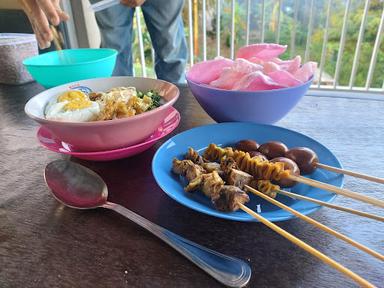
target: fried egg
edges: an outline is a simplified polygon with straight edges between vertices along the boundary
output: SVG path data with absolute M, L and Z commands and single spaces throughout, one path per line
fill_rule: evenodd
M 45 114 L 46 119 L 59 121 L 82 122 L 86 122 L 90 121 L 95 120 L 100 112 L 101 108 L 99 103 L 92 101 L 90 101 L 88 96 L 82 92 L 77 90 L 73 90 L 71 91 L 67 91 L 61 94 L 56 98 L 50 101 L 46 107 Z

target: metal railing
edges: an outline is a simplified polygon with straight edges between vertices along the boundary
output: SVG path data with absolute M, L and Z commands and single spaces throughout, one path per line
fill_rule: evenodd
M 384 2 L 380 0 L 355 1 L 351 0 L 232 0 L 187 0 L 184 13 L 185 28 L 189 52 L 189 67 L 197 62 L 223 55 L 227 57 L 233 58 L 236 50 L 240 46 L 254 43 L 271 42 L 289 45 L 288 53 L 290 57 L 300 54 L 304 61 L 315 60 L 319 63 L 318 72 L 311 88 L 324 90 L 366 91 L 376 93 L 384 93 L 384 48 L 382 42 L 384 31 Z M 141 66 L 141 74 L 136 70 L 137 74 L 145 76 L 149 70 L 149 76 L 153 75 L 153 51 L 149 60 L 144 58 L 144 52 L 141 10 L 137 9 L 136 17 L 137 41 L 138 45 L 133 45 Z M 229 38 L 223 39 L 223 25 L 227 25 L 224 31 L 230 31 Z M 289 20 L 290 33 L 282 33 L 282 28 L 285 32 Z M 377 36 L 369 40 L 364 37 L 368 34 Z M 337 19 L 340 25 L 335 24 L 335 15 L 342 16 Z M 207 21 L 214 26 L 207 31 Z M 245 28 L 241 30 L 236 26 L 242 24 Z M 333 52 L 338 55 L 330 55 L 331 47 Z M 368 66 L 362 61 L 369 62 Z M 211 37 L 207 37 L 209 31 Z M 225 18 L 227 22 L 223 24 Z

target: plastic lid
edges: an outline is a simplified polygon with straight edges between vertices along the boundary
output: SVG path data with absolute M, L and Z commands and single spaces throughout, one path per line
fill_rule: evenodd
M 0 33 L 0 46 L 11 45 L 23 44 L 27 43 L 36 42 L 36 38 L 34 34 L 11 33 L 10 33 Z

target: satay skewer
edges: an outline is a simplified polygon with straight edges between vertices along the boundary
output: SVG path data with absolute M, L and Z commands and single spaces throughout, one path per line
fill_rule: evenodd
M 210 144 L 204 153 L 207 159 L 213 161 L 219 161 L 225 157 L 233 157 L 240 169 L 252 175 L 257 179 L 272 180 L 277 180 L 284 178 L 325 190 L 367 203 L 384 208 L 384 201 L 377 199 L 355 192 L 318 181 L 301 176 L 295 175 L 290 171 L 277 166 L 279 162 L 273 162 L 266 160 L 261 161 L 251 157 L 249 153 L 247 152 L 237 150 L 235 151 L 230 147 L 221 148 L 214 144 Z
M 384 208 L 384 201 L 382 200 L 373 198 L 347 189 L 341 188 L 328 184 L 315 180 L 301 176 L 298 176 L 290 174 L 287 178 L 294 181 L 308 185 L 318 188 L 330 191 L 337 194 L 367 203 L 383 208 Z
M 339 168 L 324 164 L 319 162 L 319 158 L 315 151 L 307 147 L 296 147 L 289 149 L 284 143 L 277 141 L 272 141 L 265 143 L 258 147 L 257 141 L 249 140 L 243 140 L 236 143 L 240 151 L 242 147 L 247 149 L 243 150 L 249 152 L 247 148 L 251 148 L 256 149 L 265 156 L 269 159 L 279 156 L 280 157 L 286 157 L 294 161 L 298 166 L 303 176 L 304 175 L 312 173 L 315 169 L 319 168 L 327 170 L 336 173 L 343 174 L 359 178 L 378 183 L 384 184 L 384 178 L 381 178 L 357 172 Z
M 316 168 L 320 168 L 336 173 L 343 174 L 359 178 L 378 183 L 384 184 L 384 178 L 381 178 L 349 170 L 335 167 L 321 163 L 319 161 L 317 154 L 311 149 L 307 147 L 297 147 L 287 150 L 284 156 L 296 162 L 300 169 L 303 175 L 312 173 Z
M 350 278 L 362 287 L 377 287 L 352 271 L 342 265 L 326 255 L 311 246 L 278 226 L 252 210 L 243 204 L 238 202 L 240 209 L 252 216 L 271 229 L 293 243 L 312 255 L 316 257 L 328 265 L 342 273 Z
M 342 211 L 360 216 L 384 222 L 384 217 L 368 213 L 353 209 L 336 205 L 309 197 L 305 196 L 279 189 L 274 191 L 275 192 L 291 198 L 302 200 L 315 203 L 333 209 Z
M 329 171 L 341 174 L 343 174 L 370 181 L 382 184 L 384 184 L 384 178 L 381 178 L 353 171 L 339 168 L 335 167 L 320 163 L 316 163 L 315 166 Z
M 366 280 L 340 264 L 286 231 L 266 219 L 243 204 L 244 203 L 249 201 L 248 195 L 241 189 L 235 186 L 231 186 L 239 190 L 222 190 L 225 186 L 223 182 L 216 171 L 206 174 L 200 174 L 204 172 L 199 165 L 194 164 L 191 160 L 186 160 L 180 161 L 176 159 L 173 162 L 173 167 L 172 169 L 174 173 L 185 176 L 189 182 L 188 186 L 184 187 L 185 191 L 192 191 L 188 188 L 201 188 L 203 193 L 207 196 L 210 197 L 216 209 L 223 211 L 233 211 L 240 209 L 251 215 L 270 228 L 287 239 L 321 260 L 332 267 L 348 276 L 361 286 L 366 287 L 376 287 Z M 240 195 L 244 195 L 240 197 L 235 197 Z M 198 183 L 198 187 L 194 185 Z
M 259 191 L 247 185 L 245 185 L 246 190 L 258 196 L 279 207 L 293 214 L 299 218 L 330 234 L 342 240 L 363 251 L 373 256 L 382 261 L 384 261 L 384 255 L 383 255 L 348 237 L 340 233 L 321 223 L 305 215 L 278 201 Z

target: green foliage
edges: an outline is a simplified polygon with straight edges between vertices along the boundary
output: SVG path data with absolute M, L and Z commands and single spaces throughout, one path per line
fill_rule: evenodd
M 378 5 L 381 0 L 372 0 L 366 22 L 363 41 L 361 45 L 360 56 L 358 63 L 358 68 L 353 86 L 365 86 L 368 71 L 382 11 L 383 5 Z M 349 85 L 356 47 L 364 9 L 364 1 L 359 2 L 355 2 L 350 11 L 347 23 L 347 30 L 343 55 L 341 62 L 338 85 Z M 345 7 L 339 2 L 334 0 L 335 6 L 332 10 L 324 71 L 332 76 L 335 74 L 337 57 L 340 46 L 340 40 L 343 22 Z M 384 65 L 384 46 L 382 42 L 378 55 L 374 75 L 372 82 L 371 87 L 379 88 L 383 85 Z M 314 32 L 311 45 L 311 53 L 313 60 L 320 61 L 324 31 L 322 27 L 318 27 Z
M 144 17 L 140 17 L 140 21 L 143 40 L 143 44 L 145 59 L 147 76 L 151 77 L 155 77 L 155 73 L 153 69 L 154 64 L 153 63 L 154 59 L 152 59 L 152 44 L 151 39 L 149 33 L 145 24 Z M 134 42 L 132 43 L 133 57 L 133 66 L 135 75 L 142 75 L 141 65 L 140 58 L 139 41 L 137 33 L 137 29 L 136 18 L 134 17 L 135 21 L 133 27 L 133 36 Z M 139 13 L 137 9 L 135 13 Z

